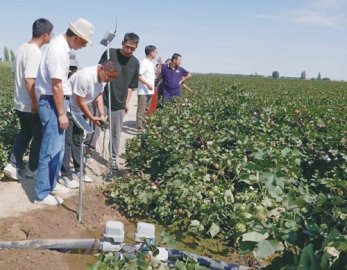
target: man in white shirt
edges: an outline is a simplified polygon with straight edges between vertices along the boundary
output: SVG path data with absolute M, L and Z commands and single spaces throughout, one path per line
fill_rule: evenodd
M 44 45 L 50 42 L 52 35 L 53 25 L 48 19 L 40 18 L 33 23 L 32 30 L 32 38 L 29 42 L 25 43 L 18 49 L 16 57 L 15 68 L 14 108 L 19 119 L 20 129 L 15 141 L 9 162 L 6 166 L 4 170 L 5 175 L 15 180 L 20 180 L 20 176 L 23 176 L 24 168 L 23 157 L 27 147 L 31 141 L 28 169 L 26 175 L 28 177 L 34 177 L 38 167 L 39 153 L 41 141 L 41 122 L 38 113 L 38 108 L 37 99 L 35 93 L 35 81 L 41 58 L 42 53 L 40 48 Z
M 84 131 L 74 122 L 73 115 L 84 115 L 84 117 L 89 119 L 95 125 L 99 126 L 104 123 L 105 116 L 103 98 L 102 94 L 106 83 L 114 79 L 118 76 L 120 69 L 113 60 L 107 60 L 101 65 L 87 67 L 79 70 L 70 77 L 68 81 L 67 87 L 70 88 L 73 94 L 70 98 L 71 106 L 67 113 L 69 121 L 69 125 L 66 130 L 65 139 L 65 150 L 62 167 L 61 168 L 61 178 L 65 186 L 69 188 L 79 188 L 79 183 L 78 179 L 80 172 L 80 148 L 83 141 Z M 88 104 L 95 102 L 96 107 L 98 114 L 94 115 L 89 109 Z M 69 165 L 71 156 L 72 155 L 75 173 L 72 173 Z M 85 174 L 84 177 L 85 182 L 91 181 Z
M 138 102 L 136 122 L 137 129 L 140 130 L 144 128 L 146 112 L 149 110 L 154 92 L 155 76 L 155 67 L 152 61 L 156 58 L 157 52 L 156 47 L 152 45 L 148 45 L 145 49 L 146 58 L 145 58 L 140 62 L 139 79 L 139 85 L 137 91 L 138 98 Z
M 51 42 L 45 51 L 42 57 L 36 82 L 36 94 L 39 99 L 39 114 L 42 125 L 42 141 L 40 149 L 38 171 L 35 186 L 36 200 L 33 202 L 50 205 L 59 205 L 64 201 L 57 196 L 50 195 L 55 188 L 57 180 L 62 163 L 64 152 L 65 130 L 69 124 L 65 108 L 69 103 L 67 99 L 72 93 L 67 87 L 63 87 L 67 82 L 69 66 L 69 56 L 71 49 L 81 49 L 91 42 L 90 38 L 94 31 L 94 27 L 89 21 L 79 18 L 74 23 L 70 23 L 69 27 L 65 34 L 61 34 Z

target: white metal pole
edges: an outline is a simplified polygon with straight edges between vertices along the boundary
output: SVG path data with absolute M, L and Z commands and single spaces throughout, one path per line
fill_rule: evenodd
M 111 87 L 110 82 L 107 83 L 108 91 L 108 104 L 109 122 L 109 163 L 110 175 L 112 175 L 112 129 L 111 108 Z M 111 42 L 107 41 L 107 58 L 109 61 L 110 57 L 110 43 Z
M 80 170 L 79 187 L 79 199 L 78 216 L 78 220 L 81 224 L 82 220 L 82 215 L 83 191 L 84 170 L 83 154 L 83 150 L 84 140 L 83 138 L 80 149 Z

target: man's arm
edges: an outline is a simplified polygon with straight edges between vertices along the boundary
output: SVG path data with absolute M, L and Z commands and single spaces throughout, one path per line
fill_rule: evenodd
M 153 85 L 152 85 L 145 80 L 143 75 L 140 75 L 139 77 L 139 81 L 145 85 L 149 90 L 153 90 Z
M 125 113 L 127 113 L 129 109 L 129 104 L 130 100 L 133 90 L 132 88 L 128 88 L 128 93 L 126 102 Z
M 99 117 L 103 119 L 105 118 L 104 105 L 103 99 L 103 95 L 104 94 L 100 93 L 95 100 L 95 104 L 98 112 Z
M 31 99 L 31 111 L 34 115 L 35 114 L 38 112 L 38 106 L 35 91 L 35 78 L 25 78 L 25 86 Z
M 79 107 L 86 117 L 92 121 L 92 122 L 98 126 L 100 126 L 100 122 L 99 121 L 103 119 L 101 117 L 97 117 L 92 114 L 84 100 L 84 97 L 80 96 L 77 95 L 77 103 Z
M 61 129 L 65 129 L 67 128 L 69 123 L 68 120 L 68 119 L 65 113 L 64 102 L 64 97 L 63 92 L 62 81 L 59 79 L 52 78 L 52 85 L 53 97 L 57 112 L 58 116 L 59 126 Z
M 192 76 L 189 72 L 187 75 L 182 77 L 181 81 L 178 83 L 181 85 L 187 80 L 189 80 Z

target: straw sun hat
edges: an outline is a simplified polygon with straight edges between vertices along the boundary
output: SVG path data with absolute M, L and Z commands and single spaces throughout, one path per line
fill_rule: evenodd
M 75 22 L 69 24 L 69 26 L 70 30 L 76 34 L 78 36 L 86 41 L 90 44 L 92 44 L 91 39 L 91 37 L 93 33 L 95 28 L 93 24 L 92 24 L 88 21 L 82 18 L 78 18 Z

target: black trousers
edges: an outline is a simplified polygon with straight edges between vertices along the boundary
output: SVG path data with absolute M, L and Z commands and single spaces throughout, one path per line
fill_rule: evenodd
M 16 110 L 17 115 L 19 119 L 20 126 L 20 130 L 17 136 L 14 144 L 12 153 L 10 159 L 13 164 L 19 169 L 23 168 L 23 157 L 26 150 L 30 142 L 31 142 L 29 158 L 29 169 L 34 172 L 38 167 L 39 154 L 42 137 L 41 126 L 41 122 L 38 114 L 33 114 L 29 112 L 23 112 Z
M 81 151 L 80 147 L 83 142 L 83 138 L 84 134 L 83 130 L 77 126 L 74 122 L 72 116 L 68 111 L 67 116 L 69 121 L 69 125 L 65 132 L 65 150 L 63 159 L 63 163 L 61 169 L 61 175 L 70 177 L 73 173 L 70 167 L 70 161 L 72 156 L 75 172 L 80 172 L 80 160 L 81 156 L 80 151 Z

